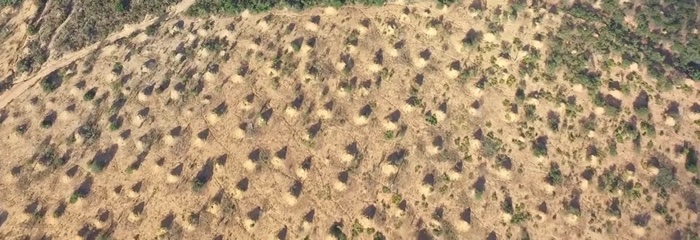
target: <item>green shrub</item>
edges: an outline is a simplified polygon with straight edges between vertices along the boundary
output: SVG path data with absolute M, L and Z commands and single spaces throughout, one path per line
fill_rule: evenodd
M 483 141 L 482 146 L 481 152 L 484 157 L 489 158 L 496 156 L 500 151 L 503 144 L 501 140 L 495 137 L 494 137 L 492 132 L 489 132 Z
M 89 101 L 93 100 L 96 95 L 96 91 L 92 90 L 91 90 L 87 92 L 86 92 L 83 97 L 84 102 L 85 101 Z
M 394 138 L 395 136 L 395 132 L 391 130 L 389 130 L 384 133 L 384 137 L 386 140 L 390 140 Z
M 652 181 L 652 186 L 656 187 L 658 189 L 670 189 L 675 187 L 678 183 L 678 181 L 675 174 L 675 170 L 671 166 L 667 165 L 665 165 L 669 163 L 664 163 L 659 168 L 659 172 L 654 178 Z
M 22 1 L 23 0 L 0 0 L 0 7 L 12 6 L 14 7 L 19 5 Z
M 69 203 L 75 203 L 80 199 L 85 197 L 85 195 L 79 191 L 74 191 L 72 195 L 71 195 L 69 199 Z
M 125 12 L 129 10 L 130 6 L 130 1 L 132 0 L 118 0 L 116 4 L 115 3 L 115 8 L 117 12 Z
M 425 117 L 425 121 L 431 125 L 433 126 L 437 125 L 438 121 L 435 114 L 427 114 Z
M 120 126 L 119 122 L 115 121 L 111 121 L 113 122 L 110 122 L 109 129 L 110 131 L 114 131 L 118 130 L 121 126 Z
M 554 163 L 550 166 L 550 169 L 546 178 L 547 182 L 552 185 L 560 185 L 564 182 L 564 178 L 558 165 Z
M 206 181 L 201 181 L 203 180 L 199 178 L 195 178 L 193 181 L 192 188 L 193 191 L 198 192 L 202 190 L 206 184 Z
M 698 169 L 698 158 L 696 150 L 692 147 L 690 147 L 686 149 L 686 154 L 685 169 L 690 172 L 693 173 L 697 173 Z

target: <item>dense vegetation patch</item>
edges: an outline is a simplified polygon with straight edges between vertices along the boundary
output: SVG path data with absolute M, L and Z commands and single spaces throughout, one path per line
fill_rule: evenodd
M 675 84 L 687 77 L 699 82 L 700 76 L 700 40 L 695 32 L 700 26 L 697 16 L 697 9 L 693 1 L 671 0 L 662 5 L 657 1 L 645 0 L 637 6 L 629 2 L 619 5 L 615 0 L 602 0 L 602 9 L 596 9 L 588 3 L 576 3 L 562 10 L 567 14 L 564 18 L 559 32 L 549 34 L 549 38 L 551 51 L 546 60 L 548 70 L 552 71 L 562 68 L 566 69 L 568 78 L 593 90 L 599 86 L 599 75 L 592 63 L 596 55 L 608 59 L 614 56 L 621 56 L 623 65 L 629 66 L 633 62 L 646 67 L 650 75 L 658 80 L 660 84 Z M 627 23 L 624 16 L 634 16 L 634 24 Z

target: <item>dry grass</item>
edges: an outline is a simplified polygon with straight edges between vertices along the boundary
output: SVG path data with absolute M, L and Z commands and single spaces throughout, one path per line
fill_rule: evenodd
M 359 239 L 406 239 L 426 237 L 445 239 L 528 237 L 532 239 L 666 239 L 676 235 L 687 239 L 698 226 L 697 173 L 691 169 L 698 141 L 696 82 L 661 92 L 645 72 L 617 64 L 601 74 L 600 99 L 556 73 L 545 79 L 544 58 L 527 58 L 537 53 L 547 55 L 547 45 L 535 39 L 557 29 L 561 15 L 527 7 L 516 20 L 495 14 L 495 9 L 506 2 L 490 1 L 437 9 L 434 3 L 391 4 L 381 7 L 354 7 L 315 9 L 300 12 L 278 11 L 204 20 L 169 14 L 154 29 L 143 23 L 107 37 L 106 43 L 73 53 L 68 52 L 32 73 L 14 75 L 14 84 L 0 96 L 7 104 L 0 113 L 0 143 L 3 147 L 0 186 L 0 235 L 10 239 L 23 237 L 86 238 L 110 237 L 114 239 L 193 238 L 201 236 L 223 239 L 320 239 L 345 237 Z M 636 100 L 643 90 L 647 93 L 645 105 Z M 18 88 L 32 79 L 40 85 Z

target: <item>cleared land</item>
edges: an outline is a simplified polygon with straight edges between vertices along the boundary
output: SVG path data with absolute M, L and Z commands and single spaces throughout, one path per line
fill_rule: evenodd
M 88 2 L 50 0 L 41 3 L 26 1 L 2 9 L 0 78 L 0 238 L 7 239 L 347 239 L 698 239 L 700 202 L 697 148 L 700 144 L 700 93 L 695 64 L 700 61 L 693 51 L 698 39 L 698 15 L 683 15 L 678 28 L 659 29 L 660 19 L 675 25 L 673 11 L 690 11 L 691 5 L 661 6 L 668 13 L 657 16 L 640 2 L 563 3 L 550 1 L 495 1 L 455 2 L 448 6 L 433 2 L 395 3 L 378 6 L 317 7 L 301 11 L 274 8 L 262 13 L 234 10 L 211 13 L 217 1 L 151 1 L 132 1 L 125 10 L 106 4 L 118 15 L 111 28 L 89 25 L 105 31 L 71 39 L 75 17 L 90 16 Z M 640 30 L 640 15 L 647 14 L 652 23 Z

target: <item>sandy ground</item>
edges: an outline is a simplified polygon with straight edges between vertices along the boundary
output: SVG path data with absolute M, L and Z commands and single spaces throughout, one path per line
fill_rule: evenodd
M 518 73 L 519 60 L 528 52 L 512 47 L 510 60 L 499 56 L 502 44 L 518 39 L 545 52 L 547 48 L 533 36 L 556 28 L 561 16 L 530 8 L 517 20 L 494 16 L 493 9 L 504 1 L 487 1 L 488 11 L 468 11 L 466 3 L 438 9 L 433 3 L 394 3 L 378 8 L 353 6 L 293 12 L 284 10 L 226 18 L 192 19 L 181 15 L 195 0 L 187 0 L 173 7 L 155 36 L 134 34 L 155 22 L 155 18 L 126 27 L 103 41 L 44 64 L 38 71 L 18 77 L 15 85 L 0 96 L 0 158 L 0 236 L 4 239 L 41 238 L 76 239 L 110 236 L 115 239 L 332 239 L 330 228 L 338 228 L 353 239 L 373 239 L 380 232 L 389 239 L 513 239 L 528 234 L 531 239 L 667 239 L 677 231 L 697 223 L 698 216 L 679 193 L 664 201 L 651 190 L 638 198 L 596 190 L 598 176 L 611 167 L 646 190 L 658 171 L 646 161 L 662 151 L 678 169 L 679 182 L 687 183 L 691 176 L 683 170 L 683 158 L 667 150 L 685 141 L 697 147 L 692 106 L 698 99 L 680 89 L 655 94 L 649 106 L 657 133 L 652 145 L 636 151 L 630 141 L 618 144 L 618 155 L 599 158 L 586 153 L 588 146 L 598 146 L 602 152 L 620 120 L 634 116 L 630 108 L 645 84 L 635 85 L 630 94 L 603 86 L 603 92 L 623 102 L 624 109 L 617 119 L 591 103 L 585 89 L 560 79 L 555 82 L 535 81 Z M 556 99 L 534 98 L 539 89 L 557 95 L 557 90 L 580 108 L 574 116 L 567 116 L 567 105 Z M 56 71 L 64 73 L 62 83 L 54 92 L 44 92 L 39 83 Z M 551 163 L 558 163 L 565 179 L 562 185 L 552 186 L 545 181 Z M 19 26 L 2 48 L 11 54 L 26 37 Z M 479 48 L 461 44 L 470 29 L 486 32 Z M 548 138 L 549 155 L 534 157 L 532 143 L 542 135 Z M 654 209 L 655 203 L 666 202 L 675 222 L 669 225 Z M 482 157 L 492 138 L 501 140 L 500 157 Z M 18 25 L 37 8 L 27 2 L 10 22 Z M 621 218 L 612 217 L 607 210 L 614 198 L 623 200 Z M 599 120 L 595 130 L 582 129 L 580 121 L 593 113 Z M 548 127 L 546 116 L 558 114 L 563 121 L 557 133 Z M 503 33 L 489 33 L 485 18 L 503 23 Z M 680 118 L 663 115 L 673 100 L 680 105 Z M 646 227 L 636 227 L 631 218 L 652 214 Z M 518 208 L 513 214 L 502 211 L 507 198 Z M 528 221 L 511 223 L 515 213 L 529 213 Z M 461 73 L 474 65 L 480 74 L 464 78 Z M 520 84 L 527 98 L 516 104 L 515 94 Z M 532 107 L 541 120 L 528 120 L 526 105 Z M 82 71 L 91 54 L 96 54 L 91 72 Z M 9 71 L 15 58 L 0 59 L 4 71 Z M 490 66 L 493 71 L 482 89 L 477 87 Z M 634 70 L 617 67 L 608 75 L 627 74 Z M 597 173 L 589 182 L 582 173 L 589 167 Z M 680 191 L 687 195 L 698 191 L 684 184 Z M 580 205 L 580 215 L 569 207 L 574 199 Z M 112 71 L 118 62 L 124 67 L 120 74 Z M 541 23 L 533 26 L 532 18 L 543 15 Z M 698 85 L 690 81 L 686 86 L 696 92 Z M 640 81 L 654 86 L 653 80 L 644 77 Z

